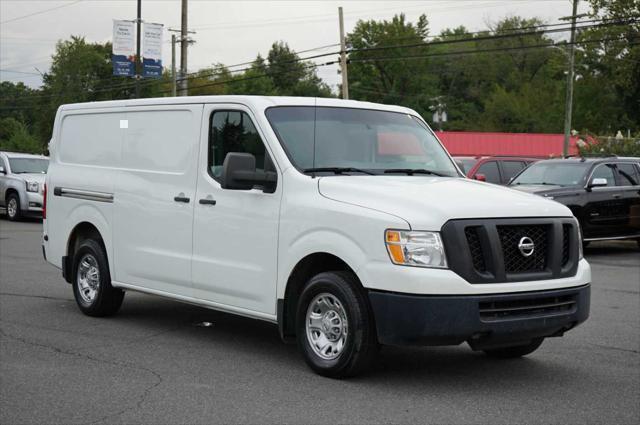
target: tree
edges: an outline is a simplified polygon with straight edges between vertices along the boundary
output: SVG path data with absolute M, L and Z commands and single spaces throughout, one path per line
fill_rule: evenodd
M 349 56 L 349 88 L 355 99 L 369 101 L 401 104 L 411 107 L 425 113 L 429 105 L 429 99 L 439 94 L 436 88 L 437 76 L 427 72 L 428 59 L 402 59 L 407 56 L 426 54 L 428 50 L 425 40 L 429 32 L 427 15 L 421 15 L 416 24 L 407 21 L 404 14 L 394 16 L 390 21 L 358 21 L 353 31 L 347 35 L 347 42 L 354 51 Z M 393 46 L 418 45 L 418 47 L 395 47 Z
M 0 150 L 17 152 L 42 154 L 45 150 L 43 146 L 29 131 L 26 125 L 21 121 L 12 117 L 6 117 L 1 119 L 0 120 Z
M 575 87 L 574 127 L 582 130 L 587 129 L 602 134 L 612 134 L 621 129 L 640 130 L 640 46 L 637 41 L 640 37 L 640 24 L 638 20 L 640 13 L 640 3 L 636 0 L 591 0 L 592 10 L 591 17 L 597 19 L 605 19 L 605 25 L 579 31 L 578 39 L 581 43 L 576 55 L 577 65 L 577 77 Z

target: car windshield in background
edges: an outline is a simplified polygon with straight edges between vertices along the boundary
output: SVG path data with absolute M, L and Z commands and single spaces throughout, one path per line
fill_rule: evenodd
M 267 110 L 266 115 L 294 165 L 302 171 L 332 172 L 336 174 L 349 173 L 398 174 L 427 176 L 431 175 L 448 176 L 459 176 L 454 164 L 433 134 L 416 118 L 407 114 L 383 111 L 348 108 L 322 107 L 274 107 Z
M 585 163 L 553 162 L 539 162 L 532 165 L 526 169 L 512 181 L 511 185 L 545 185 L 574 186 L 584 184 L 585 175 L 589 165 Z
M 48 168 L 49 162 L 47 159 L 35 158 L 9 158 L 9 162 L 12 174 L 21 174 L 26 173 L 45 174 Z

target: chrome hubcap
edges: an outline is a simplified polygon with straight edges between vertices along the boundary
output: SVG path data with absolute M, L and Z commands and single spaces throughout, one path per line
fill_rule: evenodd
M 80 261 L 77 272 L 77 279 L 78 291 L 83 301 L 90 304 L 95 300 L 99 289 L 100 277 L 97 261 L 93 255 L 89 254 L 85 254 Z
M 7 212 L 10 217 L 14 217 L 16 215 L 18 206 L 17 207 L 17 202 L 15 198 L 11 198 L 8 203 L 7 208 Z
M 326 360 L 332 360 L 338 357 L 342 352 L 346 343 L 348 335 L 348 323 L 346 313 L 340 301 L 334 295 L 327 293 L 323 293 L 316 296 L 311 302 L 308 308 L 306 316 L 306 332 L 309 343 L 314 352 L 320 357 Z

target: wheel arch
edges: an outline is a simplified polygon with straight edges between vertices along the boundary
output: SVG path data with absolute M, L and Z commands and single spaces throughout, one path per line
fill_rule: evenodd
M 100 231 L 96 225 L 89 221 L 83 221 L 76 224 L 69 234 L 66 245 L 62 264 L 63 272 L 63 276 L 69 284 L 72 280 L 71 276 L 73 255 L 76 247 L 82 240 L 91 238 L 97 241 L 102 247 L 108 260 L 108 252 L 105 245 L 105 241 Z
M 344 260 L 338 256 L 328 252 L 315 252 L 305 256 L 296 263 L 288 277 L 284 293 L 284 298 L 277 299 L 277 318 L 280 335 L 284 342 L 293 342 L 295 339 L 295 317 L 298 300 L 307 281 L 312 277 L 322 272 L 335 271 L 346 271 L 351 273 L 358 278 L 355 270 Z M 362 283 L 357 279 L 358 282 L 362 288 Z

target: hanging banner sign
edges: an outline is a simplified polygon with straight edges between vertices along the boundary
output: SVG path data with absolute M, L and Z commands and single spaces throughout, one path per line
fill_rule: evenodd
M 158 78 L 162 76 L 163 67 L 162 66 L 163 24 L 145 23 L 143 31 L 143 51 L 142 55 L 143 61 L 143 77 L 147 77 Z
M 113 75 L 118 76 L 135 76 L 135 53 L 136 49 L 135 36 L 135 23 L 131 21 L 124 21 L 114 20 L 113 27 L 112 57 Z

